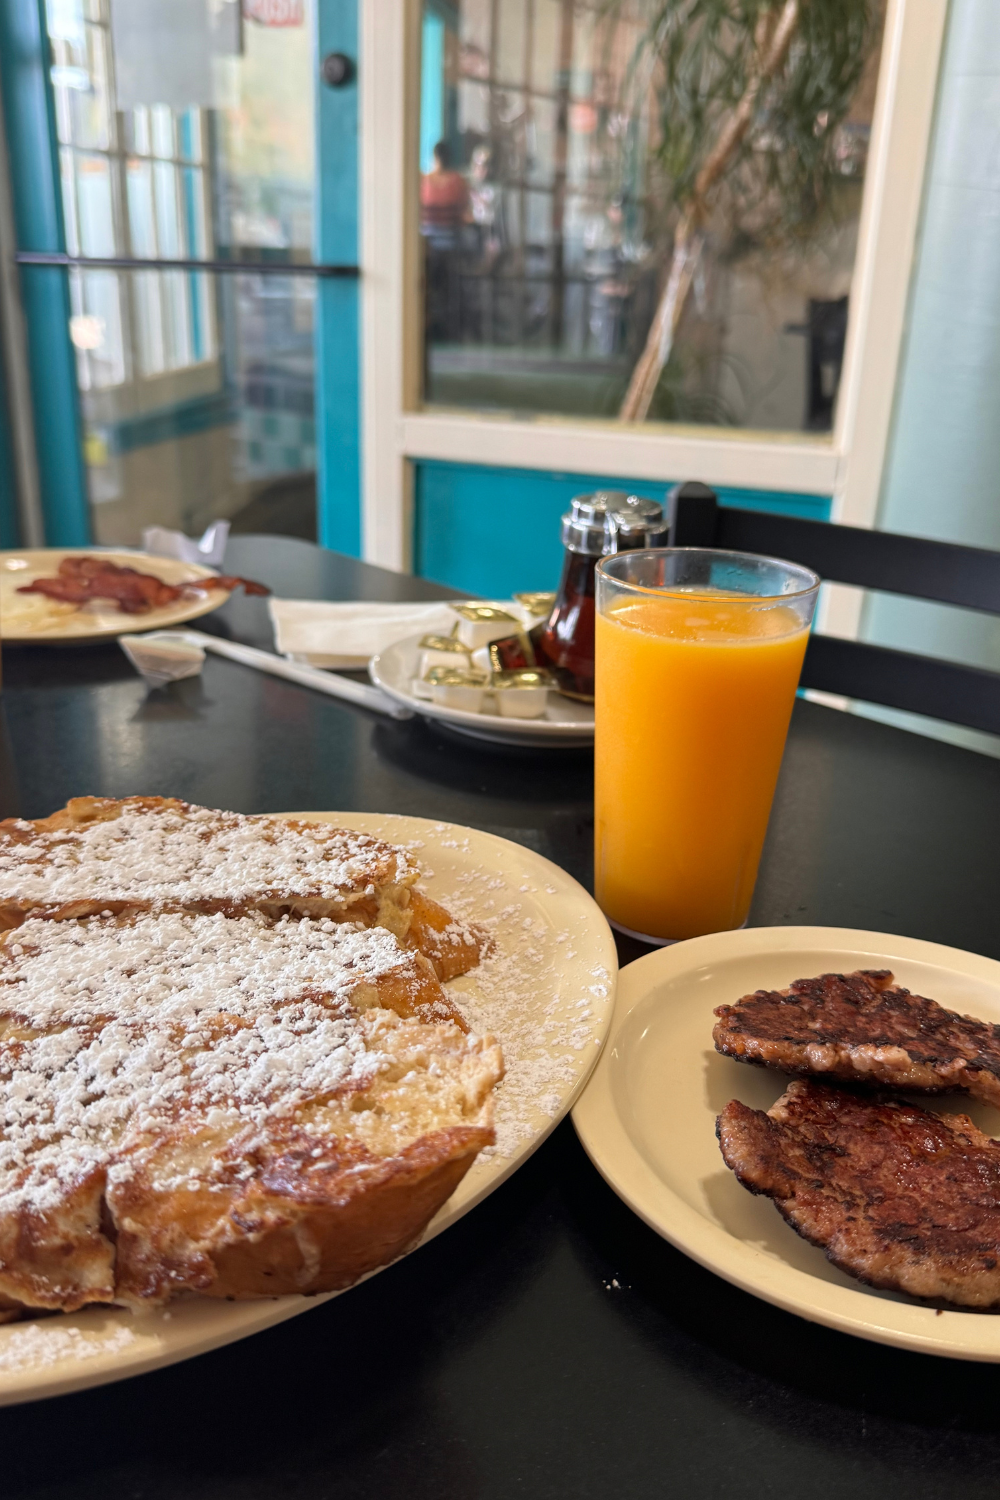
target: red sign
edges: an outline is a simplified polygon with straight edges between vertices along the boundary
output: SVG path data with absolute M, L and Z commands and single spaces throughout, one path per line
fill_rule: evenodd
M 261 25 L 271 27 L 292 27 L 302 26 L 304 22 L 304 0 L 243 0 L 243 14 L 246 19 L 254 21 Z

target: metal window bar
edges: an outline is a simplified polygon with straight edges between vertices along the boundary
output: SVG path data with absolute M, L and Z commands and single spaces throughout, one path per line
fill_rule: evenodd
M 310 276 L 332 278 L 358 278 L 361 273 L 359 265 L 268 261 L 219 260 L 121 257 L 81 257 L 58 252 L 18 251 L 14 258 L 18 264 L 79 269 L 104 269 L 134 271 L 151 270 L 179 270 L 247 274 L 264 274 L 284 276 Z

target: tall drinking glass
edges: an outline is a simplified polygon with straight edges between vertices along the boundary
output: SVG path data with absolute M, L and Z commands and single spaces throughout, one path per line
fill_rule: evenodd
M 597 900 L 614 927 L 659 944 L 744 925 L 747 917 L 820 580 L 809 570 L 784 561 L 730 552 L 680 548 L 626 552 L 603 559 L 598 568 L 596 604 L 595 887 Z

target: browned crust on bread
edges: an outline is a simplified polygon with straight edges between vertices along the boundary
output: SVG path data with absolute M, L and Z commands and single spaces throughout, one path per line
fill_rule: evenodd
M 733 1004 L 717 1007 L 713 1039 L 718 1051 L 737 1060 L 781 1069 L 796 1075 L 821 1075 L 865 1086 L 929 1093 L 960 1090 L 1000 1107 L 1000 1026 L 959 1014 L 895 984 L 890 970 L 823 975 L 796 981 L 783 991 L 756 991 Z
M 783 1218 L 805 1239 L 823 1249 L 833 1265 L 867 1284 L 924 1299 L 981 1309 L 1000 1308 L 1000 1144 L 978 1130 L 965 1115 L 939 1116 L 912 1104 L 874 1099 L 843 1089 L 798 1079 L 766 1114 L 733 1100 L 718 1118 L 717 1131 L 724 1160 L 747 1190 L 770 1197 Z
M 446 909 L 417 888 L 409 892 L 410 921 L 406 937 L 406 945 L 419 951 L 430 960 L 439 979 L 445 982 L 467 973 L 493 950 L 493 940 L 485 929 L 476 924 L 457 922 Z
M 103 1224 L 105 1173 L 102 1169 L 89 1174 L 63 1194 L 59 1207 L 40 1214 L 24 1210 L 14 1215 L 0 1214 L 0 1306 L 11 1315 L 1 1320 L 8 1321 L 21 1309 L 74 1311 L 89 1303 L 110 1303 L 115 1297 L 114 1265 L 115 1251 Z
M 121 1189 L 110 1189 L 109 1203 L 118 1227 L 116 1285 L 118 1299 L 134 1306 L 161 1302 L 177 1288 L 195 1289 L 205 1295 L 238 1299 L 295 1293 L 313 1294 L 343 1289 L 411 1248 L 469 1169 L 478 1151 L 494 1140 L 490 1128 L 454 1127 L 423 1137 L 391 1159 L 376 1159 L 359 1147 L 342 1146 L 337 1159 L 313 1162 L 311 1137 L 286 1140 L 281 1150 L 270 1148 L 251 1182 L 192 1193 L 157 1192 L 141 1169 Z

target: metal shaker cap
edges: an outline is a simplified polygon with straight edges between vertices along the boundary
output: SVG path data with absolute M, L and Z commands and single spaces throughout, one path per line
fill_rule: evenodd
M 561 541 L 569 550 L 595 556 L 657 545 L 664 530 L 663 507 L 653 500 L 624 491 L 605 490 L 573 497 L 570 511 L 562 517 Z

